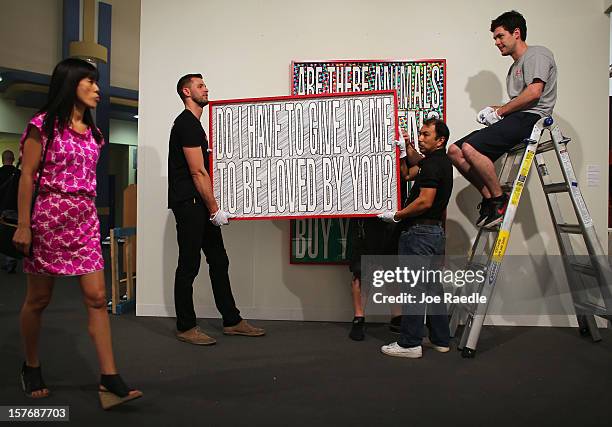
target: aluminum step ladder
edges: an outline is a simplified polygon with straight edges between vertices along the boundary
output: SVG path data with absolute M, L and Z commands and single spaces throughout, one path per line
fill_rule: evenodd
M 570 289 L 571 296 L 581 335 L 591 335 L 593 341 L 600 341 L 601 337 L 595 319 L 595 315 L 612 321 L 612 272 L 596 234 L 592 220 L 580 191 L 566 146 L 570 139 L 563 136 L 559 128 L 549 116 L 536 123 L 529 138 L 506 154 L 504 162 L 499 174 L 500 183 L 504 192 L 510 192 L 509 203 L 502 223 L 493 228 L 480 227 L 476 238 L 468 254 L 467 269 L 484 270 L 485 280 L 479 287 L 478 293 L 486 298 L 486 303 L 466 304 L 454 304 L 449 309 L 451 337 L 455 335 L 460 322 L 466 321 L 458 347 L 465 359 L 475 357 L 478 340 L 510 237 L 510 233 L 521 195 L 534 160 L 536 165 L 554 227 Z M 563 182 L 553 182 L 544 158 L 544 153 L 554 149 L 563 177 Z M 574 224 L 566 223 L 559 207 L 558 195 L 564 193 L 569 195 L 578 223 Z M 578 257 L 569 234 L 582 235 L 589 256 Z M 597 304 L 588 297 L 587 276 L 596 280 L 599 292 Z M 515 179 L 509 180 L 512 171 L 516 166 L 516 160 L 523 155 Z M 487 240 L 493 232 L 495 238 L 493 246 L 487 247 Z M 462 287 L 455 290 L 455 295 L 461 296 L 468 291 Z M 551 139 L 541 142 L 545 130 L 549 131 Z M 581 262 L 575 262 L 580 257 Z

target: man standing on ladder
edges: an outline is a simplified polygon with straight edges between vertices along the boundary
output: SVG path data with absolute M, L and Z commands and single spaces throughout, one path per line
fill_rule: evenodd
M 535 123 L 542 117 L 551 116 L 557 97 L 557 69 L 552 52 L 543 46 L 527 46 L 526 41 L 527 30 L 525 18 L 517 10 L 504 13 L 492 21 L 490 30 L 493 34 L 494 41 L 502 56 L 511 56 L 514 61 L 509 70 L 506 79 L 507 90 L 510 101 L 502 106 L 489 106 L 480 111 L 477 116 L 477 121 L 488 127 L 473 132 L 459 140 L 448 148 L 448 155 L 454 165 L 465 178 L 480 191 L 482 198 L 479 208 L 479 215 L 476 226 L 492 227 L 502 222 L 508 203 L 508 195 L 503 192 L 495 171 L 494 162 L 500 157 L 529 136 Z

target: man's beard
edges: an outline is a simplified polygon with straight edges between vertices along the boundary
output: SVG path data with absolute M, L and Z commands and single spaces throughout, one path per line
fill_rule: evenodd
M 203 108 L 204 107 L 207 105 L 208 105 L 209 101 L 206 99 L 202 97 L 203 98 L 193 98 L 192 96 L 193 101 L 201 107 Z

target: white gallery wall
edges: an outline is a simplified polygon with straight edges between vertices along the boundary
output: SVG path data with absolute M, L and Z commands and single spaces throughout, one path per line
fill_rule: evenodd
M 490 20 L 512 6 L 525 15 L 528 25 L 528 44 L 545 45 L 554 52 L 559 71 L 558 100 L 554 115 L 566 135 L 573 139 L 569 149 L 603 246 L 607 247 L 608 72 L 610 23 L 600 0 L 553 0 L 501 2 L 482 0 L 463 2 L 444 0 L 426 4 L 414 1 L 311 0 L 305 3 L 289 0 L 183 0 L 177 3 L 160 0 L 143 0 L 141 4 L 138 202 L 138 315 L 173 316 L 173 279 L 178 255 L 174 218 L 166 207 L 168 137 L 173 120 L 183 107 L 174 89 L 179 76 L 191 72 L 203 73 L 211 100 L 286 95 L 290 93 L 290 63 L 292 59 L 447 59 L 447 119 L 453 141 L 476 128 L 475 113 L 485 106 L 505 101 L 505 77 L 512 58 L 500 57 L 489 32 Z M 350 320 L 352 316 L 350 296 L 350 274 L 344 266 L 289 265 L 289 220 L 269 221 L 240 221 L 223 228 L 234 294 L 244 317 L 265 319 Z M 562 272 L 527 261 L 519 268 L 502 269 L 494 304 L 510 306 L 545 297 L 549 306 L 567 307 L 567 299 L 557 297 L 568 290 Z M 508 255 L 559 253 L 538 177 L 533 176 L 523 195 L 508 249 Z M 458 175 L 449 208 L 447 254 L 465 254 L 475 234 L 474 222 L 479 195 Z M 568 325 L 572 318 L 547 315 L 547 310 L 536 308 L 527 316 L 494 315 L 488 320 L 499 324 Z M 199 317 L 217 317 L 204 259 L 194 289 L 196 311 Z M 586 185 L 586 170 L 591 164 L 600 169 L 600 181 Z M 202 120 L 208 130 L 206 112 Z

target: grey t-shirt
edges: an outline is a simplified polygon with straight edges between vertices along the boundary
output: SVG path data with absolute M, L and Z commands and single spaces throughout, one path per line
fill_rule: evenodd
M 539 79 L 545 83 L 541 98 L 521 111 L 538 114 L 542 117 L 551 115 L 556 102 L 557 94 L 557 69 L 552 52 L 547 48 L 540 46 L 529 46 L 526 52 L 517 60 L 513 63 L 508 72 L 506 82 L 508 95 L 511 100 L 518 96 L 529 84 L 533 83 L 534 79 Z

